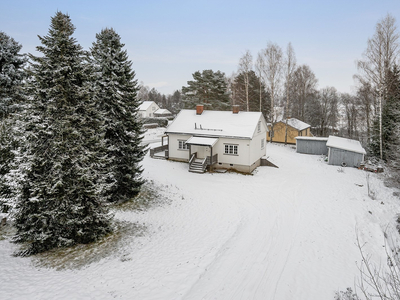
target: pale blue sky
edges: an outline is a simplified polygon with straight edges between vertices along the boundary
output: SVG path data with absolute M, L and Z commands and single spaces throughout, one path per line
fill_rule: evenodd
M 121 36 L 127 50 L 138 80 L 167 94 L 186 85 L 195 71 L 207 69 L 220 70 L 228 75 L 237 70 L 239 58 L 248 50 L 256 57 L 258 52 L 266 47 L 268 40 L 277 43 L 284 49 L 290 41 L 294 47 L 298 64 L 308 64 L 316 75 L 319 81 L 318 87 L 333 86 L 342 92 L 351 92 L 354 85 L 352 76 L 356 73 L 355 60 L 360 58 L 366 47 L 368 38 L 373 35 L 376 23 L 389 12 L 395 17 L 400 28 L 400 0 L 343 0 L 329 1 L 325 0 L 245 1 L 202 1 L 180 0 L 170 1 L 152 0 L 114 1 L 92 0 L 88 1 L 24 0 L 15 1 L 7 0 L 0 0 L 0 29 L 23 45 L 22 52 L 37 54 L 35 48 L 39 43 L 38 35 L 45 36 L 48 32 L 51 18 L 57 10 L 70 15 L 73 23 L 76 27 L 75 36 L 80 44 L 87 50 L 95 39 L 95 34 L 105 27 L 113 27 Z

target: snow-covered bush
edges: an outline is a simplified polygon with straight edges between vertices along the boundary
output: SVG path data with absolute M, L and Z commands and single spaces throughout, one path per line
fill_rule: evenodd
M 359 300 L 358 296 L 356 295 L 350 287 L 349 287 L 344 291 L 337 292 L 336 291 L 334 300 Z
M 151 124 L 155 123 L 158 124 L 159 127 L 167 127 L 168 123 L 168 119 L 166 118 L 145 118 L 143 121 L 144 124 Z

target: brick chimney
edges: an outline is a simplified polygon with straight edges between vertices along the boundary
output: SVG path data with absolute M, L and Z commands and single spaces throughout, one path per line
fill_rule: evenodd
M 196 105 L 196 113 L 197 115 L 201 115 L 204 109 L 204 106 L 202 105 Z
M 233 104 L 232 109 L 233 114 L 238 114 L 240 110 L 239 107 L 239 105 L 234 105 Z

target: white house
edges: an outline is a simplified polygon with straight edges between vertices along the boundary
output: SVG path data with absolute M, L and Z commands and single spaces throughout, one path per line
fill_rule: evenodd
M 150 118 L 154 117 L 154 113 L 158 110 L 159 110 L 159 106 L 153 101 L 143 101 L 143 102 L 139 107 L 139 116 L 143 118 Z
M 182 110 L 168 127 L 165 132 L 168 138 L 168 158 L 172 160 L 189 162 L 189 171 L 198 172 L 204 172 L 207 167 L 214 169 L 234 169 L 241 172 L 250 173 L 260 165 L 261 158 L 266 155 L 266 138 L 267 124 L 261 112 L 239 112 L 238 106 L 234 106 L 233 111 L 214 111 L 204 110 L 202 105 L 198 105 L 195 110 Z

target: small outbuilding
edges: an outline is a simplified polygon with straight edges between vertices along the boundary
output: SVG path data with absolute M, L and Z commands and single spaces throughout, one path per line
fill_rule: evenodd
M 301 136 L 311 136 L 311 131 L 310 133 L 311 125 L 310 125 L 295 118 L 291 118 L 287 120 L 287 137 L 286 142 L 290 144 L 296 144 L 296 137 Z M 286 129 L 286 120 L 282 120 L 274 124 L 273 128 L 273 132 L 272 141 L 275 142 L 285 143 Z M 270 136 L 271 126 L 269 126 L 270 131 L 267 134 L 267 139 L 270 140 Z
M 328 151 L 328 164 L 333 165 L 345 166 L 352 167 L 359 167 L 360 163 L 364 161 L 364 157 L 366 153 L 365 149 L 362 147 L 359 141 L 333 136 L 329 136 L 328 140 L 326 144 Z
M 296 140 L 296 152 L 299 153 L 307 154 L 320 155 L 328 155 L 328 151 L 327 144 L 328 138 L 324 137 L 306 137 L 300 136 L 295 138 Z

